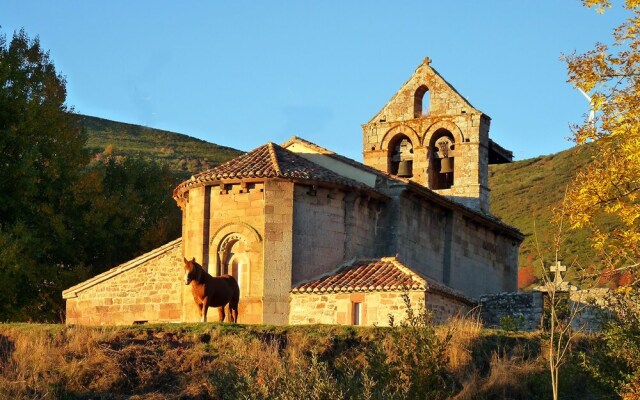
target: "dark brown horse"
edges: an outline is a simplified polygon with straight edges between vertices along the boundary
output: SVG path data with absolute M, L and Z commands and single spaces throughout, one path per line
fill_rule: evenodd
M 206 322 L 208 307 L 218 307 L 220 321 L 224 321 L 225 317 L 225 306 L 229 303 L 229 308 L 230 318 L 233 323 L 237 322 L 240 291 L 237 281 L 231 275 L 224 275 L 217 277 L 212 277 L 196 262 L 194 257 L 191 261 L 184 258 L 185 278 L 185 284 L 191 286 L 193 297 L 198 307 L 202 322 Z

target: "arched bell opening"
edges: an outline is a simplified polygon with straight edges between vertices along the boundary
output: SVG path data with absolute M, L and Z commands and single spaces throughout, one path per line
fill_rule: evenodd
M 423 85 L 418 88 L 414 94 L 414 118 L 419 118 L 423 116 L 428 116 L 430 111 L 430 93 L 428 87 Z
M 389 142 L 388 155 L 388 173 L 401 177 L 409 178 L 413 176 L 413 158 L 414 154 L 413 145 L 410 139 L 405 134 L 399 134 Z
M 429 173 L 430 188 L 435 190 L 448 189 L 452 187 L 454 183 L 455 141 L 452 133 L 445 129 L 440 129 L 433 134 L 430 141 L 429 150 L 431 159 Z

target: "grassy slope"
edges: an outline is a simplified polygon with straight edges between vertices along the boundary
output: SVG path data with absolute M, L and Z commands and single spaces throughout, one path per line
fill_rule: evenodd
M 581 167 L 587 164 L 590 158 L 590 146 L 573 148 L 559 153 L 490 167 L 489 182 L 491 189 L 491 211 L 505 222 L 520 229 L 526 236 L 520 250 L 520 269 L 533 266 L 539 275 L 540 260 L 536 238 L 546 261 L 551 261 L 554 256 L 551 251 L 554 236 L 558 231 L 557 225 L 552 223 L 552 209 L 561 207 L 566 187 Z M 575 262 L 585 268 L 596 263 L 598 258 L 595 251 L 590 247 L 585 230 L 578 231 L 566 231 L 559 255 L 565 265 L 570 265 Z
M 0 399 L 29 398 L 54 399 L 129 399 L 201 399 L 210 398 L 239 399 L 346 398 L 355 399 L 404 399 L 418 397 L 406 392 L 434 375 L 423 361 L 435 356 L 430 353 L 416 359 L 414 351 L 421 349 L 419 342 L 429 329 L 393 331 L 387 328 L 376 328 L 314 325 L 282 327 L 209 323 L 191 324 L 147 325 L 136 327 L 94 327 L 24 324 L 0 324 Z M 436 329 L 440 338 L 452 332 L 441 359 L 444 375 L 435 390 L 447 382 L 456 399 L 547 399 L 550 393 L 542 336 L 536 333 L 513 333 L 481 330 L 477 321 L 457 320 L 451 326 Z M 614 397 L 581 369 L 579 364 L 570 359 L 563 368 L 561 398 L 601 399 Z M 577 339 L 581 348 L 589 352 L 598 338 Z M 401 337 L 404 351 L 399 354 L 397 341 Z
M 108 146 L 112 146 L 114 154 L 133 155 L 165 164 L 178 176 L 185 178 L 193 174 L 216 166 L 241 154 L 241 151 L 211 143 L 182 134 L 88 116 L 78 115 L 81 124 L 86 130 L 88 136 L 87 147 L 93 154 L 104 151 Z

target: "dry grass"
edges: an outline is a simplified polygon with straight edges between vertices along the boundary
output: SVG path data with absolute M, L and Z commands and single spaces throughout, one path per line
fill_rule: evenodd
M 491 357 L 489 373 L 485 376 L 481 376 L 477 369 L 473 369 L 465 378 L 462 389 L 454 398 L 456 400 L 487 399 L 530 398 L 528 387 L 528 383 L 531 377 L 544 371 L 544 363 L 539 360 L 524 360 L 520 357 L 507 354 L 501 354 L 494 352 Z
M 447 349 L 447 354 L 449 362 L 449 370 L 455 373 L 464 373 L 466 368 L 472 363 L 472 351 L 474 346 L 482 336 L 483 329 L 479 314 L 473 311 L 464 316 L 458 316 L 451 319 L 445 327 L 452 332 L 450 343 Z
M 422 360 L 412 357 L 412 349 L 398 353 L 399 345 L 413 346 L 416 342 L 405 336 L 405 343 L 397 344 L 398 332 L 413 332 L 378 328 L 327 327 L 323 326 L 279 328 L 207 324 L 113 328 L 91 328 L 48 325 L 0 325 L 0 399 L 36 398 L 41 399 L 73 398 L 200 399 L 286 399 L 297 398 L 320 399 L 406 399 L 415 397 L 408 388 L 419 387 L 414 379 L 433 379 Z M 530 395 L 531 377 L 540 375 L 545 367 L 544 361 L 528 348 L 539 342 L 537 336 L 525 335 L 505 338 L 493 332 L 483 331 L 477 317 L 453 319 L 448 326 L 437 329 L 440 340 L 446 340 L 445 379 L 450 391 L 436 391 L 432 398 L 446 398 L 453 393 L 455 399 L 544 398 Z M 425 355 L 429 349 L 417 348 Z

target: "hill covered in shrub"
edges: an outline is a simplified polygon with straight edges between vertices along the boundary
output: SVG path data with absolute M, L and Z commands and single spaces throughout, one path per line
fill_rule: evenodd
M 243 153 L 235 149 L 207 142 L 184 134 L 167 131 L 95 117 L 82 115 L 77 115 L 77 119 L 88 135 L 86 146 L 93 155 L 105 151 L 119 155 L 131 156 L 147 160 L 152 160 L 162 165 L 166 165 L 177 176 L 184 179 L 195 173 L 215 167 Z
M 592 146 L 584 145 L 554 154 L 514 162 L 506 164 L 491 165 L 489 169 L 489 184 L 491 191 L 491 212 L 507 223 L 516 227 L 526 236 L 520 248 L 519 262 L 520 272 L 519 287 L 528 288 L 537 284 L 535 279 L 541 276 L 541 259 L 550 262 L 554 260 L 553 247 L 554 236 L 559 233 L 559 223 L 553 221 L 553 210 L 562 208 L 566 189 L 580 168 L 589 163 Z M 559 257 L 565 265 L 570 266 L 568 276 L 574 275 L 580 268 L 598 270 L 602 268 L 599 263 L 600 258 L 596 250 L 592 248 L 586 230 L 571 230 L 565 224 L 562 234 Z M 611 221 L 601 221 L 605 224 Z

